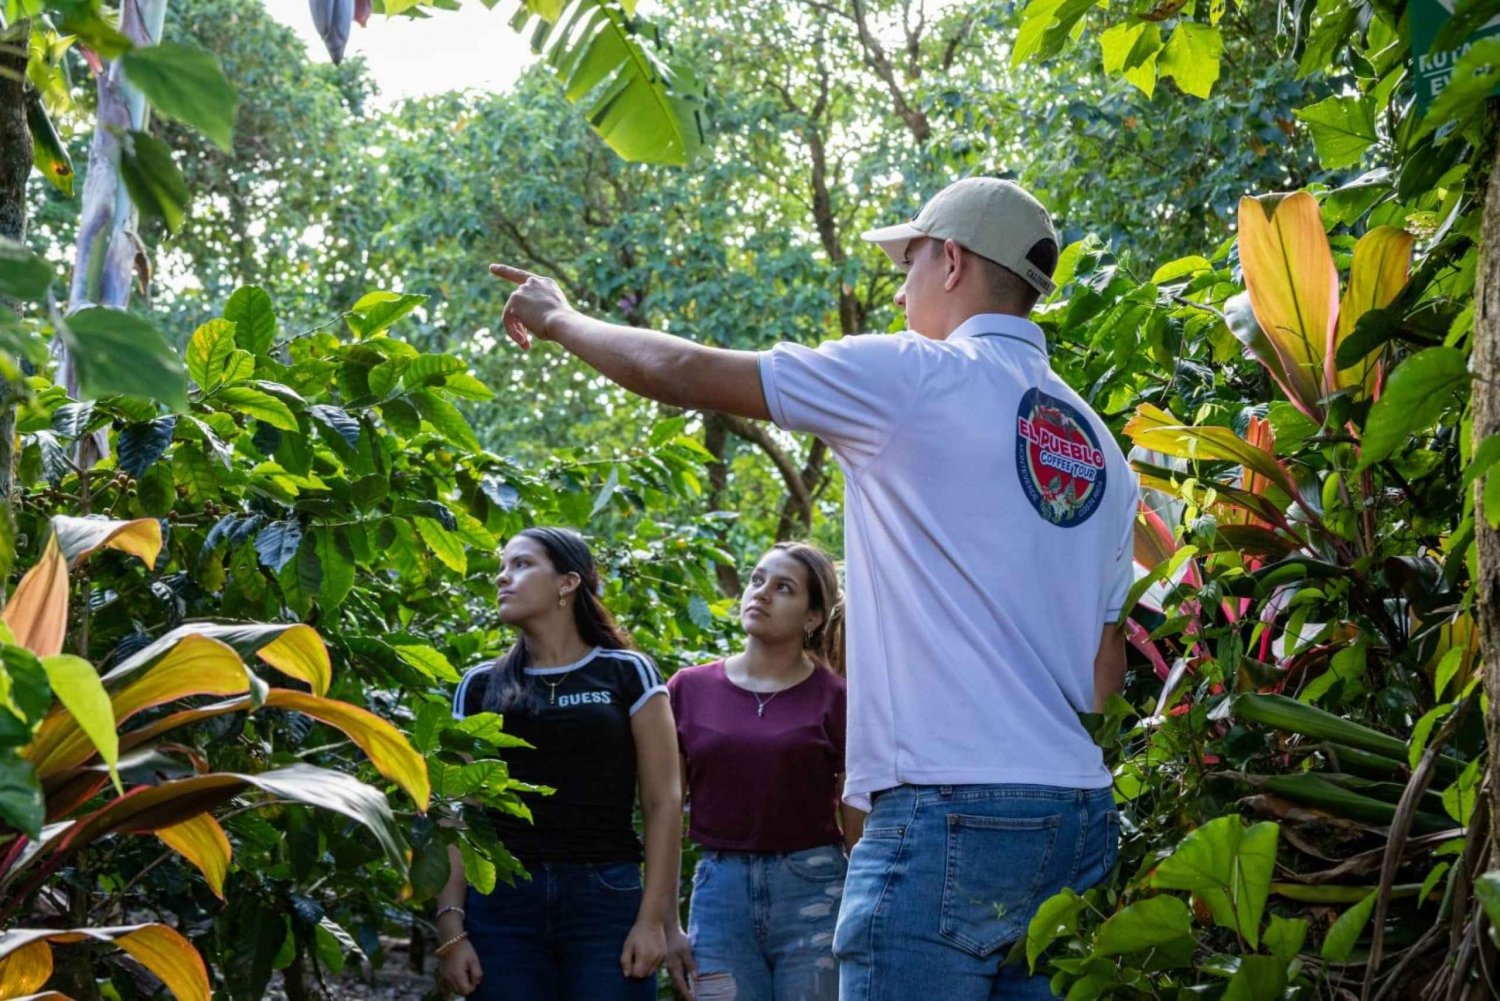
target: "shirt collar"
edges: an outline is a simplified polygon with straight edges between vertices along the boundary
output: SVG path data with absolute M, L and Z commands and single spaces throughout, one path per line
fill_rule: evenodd
M 970 337 L 993 337 L 1019 341 L 1047 355 L 1045 335 L 1037 325 L 1026 318 L 1010 314 L 982 313 L 970 317 L 949 334 L 948 340 Z

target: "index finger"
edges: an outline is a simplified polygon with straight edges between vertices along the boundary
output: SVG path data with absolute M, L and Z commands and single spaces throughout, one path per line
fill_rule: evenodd
M 535 275 L 523 269 L 502 263 L 491 263 L 488 270 L 494 275 L 515 284 L 521 284 Z

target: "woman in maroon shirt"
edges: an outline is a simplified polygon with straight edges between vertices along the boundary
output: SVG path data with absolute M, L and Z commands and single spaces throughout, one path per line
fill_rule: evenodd
M 689 811 L 689 834 L 703 849 L 694 877 L 688 935 L 692 957 L 674 956 L 667 961 L 681 990 L 685 970 L 697 966 L 693 989 L 699 1001 L 722 997 L 751 1001 L 835 1001 L 839 987 L 831 946 L 843 888 L 846 846 L 857 840 L 864 814 L 839 803 L 844 758 L 845 706 L 838 584 L 833 562 L 816 547 L 800 543 L 779 543 L 760 558 L 742 596 L 740 619 L 746 634 L 745 649 L 729 658 L 679 671 L 668 684 L 682 754 Z

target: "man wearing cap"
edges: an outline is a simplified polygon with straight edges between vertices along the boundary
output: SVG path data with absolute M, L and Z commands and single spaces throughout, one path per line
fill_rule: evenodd
M 1103 879 L 1115 861 L 1119 825 L 1102 756 L 1077 718 L 1121 686 L 1124 639 L 1116 625 L 1130 584 L 1137 485 L 1120 449 L 1092 409 L 1051 371 L 1043 332 L 1026 318 L 1040 295 L 1051 292 L 1058 242 L 1047 212 L 1027 192 L 1009 181 L 970 177 L 941 190 L 911 222 L 867 233 L 907 275 L 896 297 L 910 328 L 900 335 L 847 337 L 812 348 L 786 342 L 760 353 L 709 348 L 670 335 L 607 324 L 572 311 L 552 282 L 503 265 L 491 266 L 497 276 L 519 284 L 503 311 L 506 331 L 525 348 L 533 337 L 555 341 L 630 391 L 682 408 L 719 410 L 818 435 L 832 448 L 845 474 L 849 700 L 846 801 L 871 813 L 851 858 L 834 946 L 844 1001 L 899 1001 L 938 994 L 947 1001 L 1050 996 L 1046 980 L 1004 960 L 1043 900 L 1065 887 L 1081 890 Z

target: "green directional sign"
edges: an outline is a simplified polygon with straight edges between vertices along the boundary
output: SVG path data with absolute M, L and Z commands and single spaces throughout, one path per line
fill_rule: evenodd
M 1413 0 L 1409 8 L 1413 63 L 1413 80 L 1416 90 L 1416 100 L 1419 113 L 1424 113 L 1433 100 L 1449 83 L 1458 60 L 1473 43 L 1484 38 L 1500 35 L 1500 17 L 1493 19 L 1474 32 L 1456 48 L 1433 51 L 1433 42 L 1444 25 L 1453 17 L 1456 0 Z M 1499 86 L 1491 94 L 1500 94 Z

